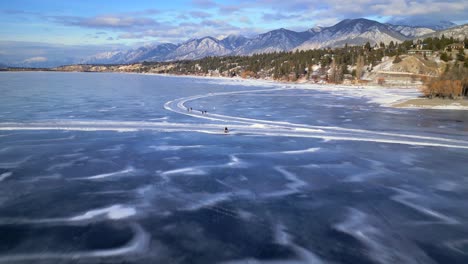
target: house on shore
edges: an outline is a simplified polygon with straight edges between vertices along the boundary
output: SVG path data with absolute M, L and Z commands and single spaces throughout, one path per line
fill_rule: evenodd
M 445 51 L 451 50 L 453 51 L 463 49 L 465 48 L 465 43 L 463 42 L 459 43 L 455 43 L 448 45 L 445 49 Z

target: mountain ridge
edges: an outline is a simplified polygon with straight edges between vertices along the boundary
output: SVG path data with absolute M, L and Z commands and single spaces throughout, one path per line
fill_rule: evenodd
M 345 19 L 332 26 L 326 27 L 314 27 L 302 32 L 298 32 L 282 28 L 269 31 L 249 38 L 239 35 L 232 35 L 219 39 L 209 36 L 190 39 L 179 44 L 164 43 L 146 46 L 124 51 L 114 51 L 97 54 L 91 57 L 81 60 L 80 63 L 96 63 L 105 64 L 128 63 L 143 61 L 161 61 L 192 60 L 210 56 L 247 55 L 252 55 L 256 53 L 268 53 L 275 52 L 340 47 L 346 45 L 362 45 L 368 42 L 372 45 L 383 43 L 388 44 L 392 42 L 402 42 L 406 40 L 416 39 L 426 36 L 437 35 L 439 31 L 425 27 L 417 27 L 405 25 L 398 25 L 380 22 L 363 18 Z M 462 29 L 452 35 L 460 36 L 468 33 Z M 444 32 L 451 32 L 450 29 L 445 29 Z

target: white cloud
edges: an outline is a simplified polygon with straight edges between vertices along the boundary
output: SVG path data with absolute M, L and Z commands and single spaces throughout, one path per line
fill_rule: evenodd
M 468 13 L 468 0 L 355 0 L 351 1 L 335 0 L 260 0 L 256 1 L 246 0 L 227 1 L 207 0 L 185 0 L 187 4 L 185 9 L 148 9 L 122 12 L 97 14 L 93 16 L 77 16 L 72 13 L 67 15 L 33 14 L 23 11 L 4 11 L 4 15 L 28 14 L 57 24 L 88 29 L 98 29 L 100 33 L 110 34 L 97 41 L 95 36 L 87 35 L 89 43 L 101 43 L 105 40 L 110 42 L 114 39 L 126 44 L 133 43 L 137 40 L 180 43 L 190 38 L 200 37 L 208 35 L 212 36 L 234 34 L 250 35 L 256 33 L 261 33 L 283 27 L 294 30 L 304 30 L 317 26 L 331 26 L 346 18 L 362 18 L 376 19 L 383 23 L 395 17 L 409 19 L 439 21 L 443 20 L 452 21 L 467 21 Z M 42 54 L 34 54 L 27 57 L 42 56 Z
M 66 25 L 83 27 L 92 28 L 99 28 L 128 29 L 155 26 L 159 24 L 152 18 L 138 17 L 134 17 L 115 15 L 99 15 L 101 16 L 87 17 L 63 16 L 57 16 L 51 17 L 54 21 Z

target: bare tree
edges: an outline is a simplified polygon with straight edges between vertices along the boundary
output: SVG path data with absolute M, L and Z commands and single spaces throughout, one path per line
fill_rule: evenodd
M 330 82 L 337 83 L 341 83 L 343 80 L 343 68 L 334 58 L 331 65 L 331 71 L 329 79 Z
M 432 78 L 424 80 L 425 85 L 422 87 L 422 91 L 427 97 L 431 98 L 436 97 L 456 99 L 465 96 L 467 92 L 468 82 L 468 70 L 464 68 L 460 65 L 455 65 L 452 67 L 438 78 Z
M 363 72 L 364 64 L 364 59 L 362 55 L 359 55 L 357 60 L 356 67 L 356 76 L 357 80 L 360 80 L 362 76 Z

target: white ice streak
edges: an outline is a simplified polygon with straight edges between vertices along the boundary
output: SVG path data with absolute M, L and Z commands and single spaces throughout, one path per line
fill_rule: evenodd
M 11 172 L 6 172 L 1 174 L 0 175 L 0 182 L 1 182 L 13 175 L 13 173 Z
M 36 176 L 32 178 L 23 179 L 19 180 L 23 183 L 35 183 L 39 181 L 54 180 L 58 180 L 62 178 L 62 175 L 58 173 L 54 173 L 56 174 L 46 175 L 44 175 Z
M 0 149 L 0 153 L 5 152 L 6 152 L 12 149 L 12 147 L 5 147 Z
M 109 207 L 105 208 L 88 211 L 81 215 L 79 215 L 69 218 L 69 221 L 81 221 L 90 220 L 96 217 L 104 215 L 109 219 L 114 220 L 127 218 L 132 216 L 136 214 L 136 210 L 134 208 L 121 205 L 114 205 Z
M 274 237 L 275 241 L 274 242 L 280 245 L 286 246 L 287 245 L 291 243 L 291 237 L 289 233 L 287 233 L 287 231 L 284 225 L 280 224 L 278 224 L 275 226 L 275 230 Z
M 234 154 L 230 154 L 232 155 L 229 155 L 230 159 L 230 161 L 226 163 L 217 165 L 205 165 L 189 167 L 181 168 L 165 171 L 160 173 L 160 175 L 163 179 L 167 181 L 169 180 L 168 176 L 179 175 L 207 175 L 210 169 L 217 168 L 224 168 L 241 167 L 245 167 L 248 165 L 240 159 Z
M 8 126 L 0 127 L 0 130 L 10 130 L 19 131 L 23 130 L 27 131 L 48 130 L 52 130 L 85 131 L 106 131 L 129 132 L 135 132 L 140 130 L 136 128 L 114 127 L 93 127 L 91 126 L 87 127 L 81 126 L 83 127 L 73 126 L 49 126 L 46 124 L 42 125 L 44 126 L 38 125 L 32 126 L 30 127 L 24 126 L 20 124 L 16 124 L 19 126 Z
M 302 150 L 288 151 L 284 151 L 280 153 L 287 154 L 299 154 L 312 153 L 316 152 L 320 150 L 320 148 L 310 148 Z
M 230 156 L 229 154 L 230 160 L 226 165 L 221 165 L 221 167 L 245 167 L 246 165 L 247 164 L 240 159 L 234 154 L 231 154 Z
M 204 169 L 203 171 L 203 167 L 190 167 L 186 168 L 183 168 L 166 171 L 161 173 L 161 176 L 164 177 L 175 175 L 206 175 L 207 173 Z
M 47 171 L 54 171 L 63 169 L 69 167 L 73 166 L 76 163 L 81 161 L 85 161 L 88 160 L 88 157 L 81 157 L 76 159 L 75 159 L 65 162 L 59 163 L 52 165 L 48 168 L 47 167 Z
M 371 168 L 359 173 L 353 174 L 352 174 L 343 181 L 348 182 L 360 182 L 370 179 L 368 178 L 373 178 L 384 175 L 388 176 L 392 174 L 393 172 L 389 170 L 385 167 L 385 164 L 379 161 L 373 160 L 367 160 L 372 163 L 372 164 Z
M 224 264 L 242 264 L 246 263 L 253 264 L 321 264 L 326 262 L 322 260 L 315 254 L 309 250 L 294 243 L 292 238 L 283 224 L 280 223 L 275 226 L 274 233 L 274 243 L 278 244 L 282 246 L 290 248 L 295 254 L 294 258 L 287 259 L 269 260 L 260 260 L 252 258 L 222 262 Z
M 466 186 L 464 184 L 460 185 L 460 184 L 453 181 L 445 180 L 440 180 L 439 182 L 435 184 L 434 188 L 440 190 L 449 192 L 453 192 L 463 188 Z
M 135 208 L 127 206 L 120 204 L 116 204 L 111 206 L 103 208 L 93 209 L 77 215 L 69 217 L 47 218 L 36 219 L 20 218 L 0 218 L 0 224 L 69 224 L 81 222 L 87 222 L 105 220 L 119 220 L 128 218 L 135 215 L 137 211 Z
M 186 149 L 194 149 L 204 147 L 201 145 L 190 145 L 186 146 L 168 145 L 159 145 L 157 146 L 150 146 L 147 148 L 153 149 L 159 151 L 176 151 Z
M 18 133 L 14 133 L 12 134 L 0 134 L 0 137 L 7 137 L 15 135 L 18 135 Z
M 193 194 L 194 197 L 191 198 L 191 203 L 185 207 L 184 206 L 183 210 L 190 211 L 195 211 L 203 208 L 215 206 L 217 204 L 224 201 L 229 200 L 233 193 L 218 193 L 214 194 Z
M 104 179 L 112 177 L 116 177 L 125 176 L 131 174 L 135 172 L 135 170 L 133 167 L 129 167 L 127 168 L 122 170 L 109 173 L 98 174 L 96 175 L 84 177 L 74 178 L 72 179 L 76 180 L 97 180 Z
M 285 185 L 286 189 L 272 192 L 263 195 L 261 196 L 268 197 L 274 197 L 290 195 L 292 194 L 299 193 L 301 188 L 307 186 L 307 182 L 304 181 L 298 178 L 298 176 L 284 169 L 284 168 L 279 166 L 275 166 L 274 169 L 284 176 L 284 177 L 290 182 Z
M 381 167 L 382 170 L 375 170 L 367 171 L 360 173 L 354 174 L 348 177 L 343 181 L 347 182 L 362 182 L 370 178 L 374 178 L 381 175 L 386 174 L 384 173 L 389 171 Z
M 122 150 L 124 146 L 125 145 L 120 144 L 119 145 L 115 145 L 115 146 L 103 149 L 98 150 L 101 152 L 117 152 L 122 151 Z
M 36 143 L 51 142 L 62 141 L 66 141 L 75 139 L 75 136 L 71 136 L 63 138 L 58 138 L 40 139 L 34 139 L 22 140 L 10 141 L 7 143 L 14 144 L 31 143 Z
M 19 167 L 19 166 L 27 161 L 31 158 L 31 155 L 20 160 L 8 162 L 0 162 L 0 168 L 10 169 Z
M 452 225 L 461 223 L 459 221 L 451 217 L 442 214 L 436 211 L 410 201 L 413 200 L 427 201 L 427 198 L 415 193 L 411 192 L 398 188 L 391 188 L 399 193 L 391 197 L 391 199 L 412 209 L 424 215 L 429 216 L 438 220 L 439 221 L 425 221 L 425 223 L 436 223 Z
M 449 241 L 444 243 L 447 247 L 463 255 L 468 255 L 468 239 L 460 239 L 462 240 Z
M 392 234 L 393 230 L 380 223 L 377 219 L 373 219 L 365 213 L 353 208 L 349 208 L 347 216 L 343 222 L 334 225 L 335 229 L 351 236 L 363 243 L 367 247 L 369 256 L 378 263 L 386 264 L 401 263 L 417 264 L 418 263 L 434 263 L 419 247 L 410 241 L 405 240 L 404 237 L 398 235 Z

